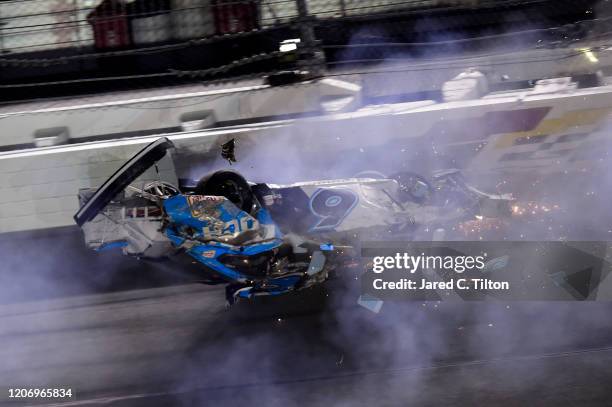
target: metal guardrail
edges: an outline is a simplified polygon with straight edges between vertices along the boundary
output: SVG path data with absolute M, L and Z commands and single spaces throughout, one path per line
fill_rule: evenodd
M 587 155 L 602 150 L 602 140 L 607 140 L 607 132 L 599 130 L 612 111 L 612 85 L 587 89 L 503 93 L 469 101 L 445 103 L 417 102 L 365 108 L 357 111 L 312 118 L 258 124 L 221 129 L 164 134 L 179 148 L 175 166 L 179 176 L 200 177 L 204 172 L 229 165 L 219 157 L 221 145 L 232 138 L 236 140 L 238 162 L 232 166 L 254 181 L 286 182 L 274 178 L 296 176 L 315 179 L 329 177 L 329 168 L 334 168 L 334 176 L 351 176 L 362 170 L 375 170 L 386 173 L 399 163 L 421 165 L 420 170 L 441 160 L 446 155 L 451 158 L 464 158 L 462 163 L 455 163 L 469 173 L 487 173 L 498 171 L 516 175 L 579 171 L 598 162 Z M 71 225 L 77 206 L 76 192 L 81 188 L 97 187 L 140 148 L 162 135 L 0 153 L 0 232 L 50 228 Z M 435 156 L 413 154 L 431 150 L 431 142 L 436 143 Z M 547 149 L 540 151 L 540 137 L 545 131 Z M 520 137 L 534 137 L 535 142 L 521 143 Z M 343 174 L 340 170 L 345 164 L 352 173 Z M 466 125 L 471 130 L 466 140 Z M 420 146 L 430 147 L 421 151 Z

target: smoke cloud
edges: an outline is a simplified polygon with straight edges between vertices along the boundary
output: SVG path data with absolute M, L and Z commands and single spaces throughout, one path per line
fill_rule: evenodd
M 30 382 L 80 385 L 84 395 L 163 393 L 168 404 L 203 405 L 254 403 L 271 406 L 336 404 L 341 405 L 454 405 L 510 400 L 512 396 L 541 392 L 551 395 L 561 377 L 571 381 L 573 371 L 559 368 L 558 356 L 566 352 L 609 348 L 611 304 L 601 303 L 386 303 L 378 315 L 358 306 L 359 285 L 354 274 L 342 273 L 322 287 L 275 299 L 266 299 L 224 310 L 222 289 L 202 289 L 170 295 L 165 286 L 189 281 L 166 276 L 173 266 L 156 266 L 121 257 L 105 257 L 86 254 L 78 232 L 71 231 L 68 236 L 3 240 L 1 249 L 0 302 L 4 303 L 0 317 L 1 359 L 0 377 L 22 386 Z M 194 162 L 188 176 L 196 178 L 213 169 L 233 168 L 255 182 L 282 183 L 353 176 L 363 171 L 376 171 L 388 175 L 401 169 L 427 173 L 470 159 L 441 153 L 429 140 L 413 140 L 399 147 L 395 142 L 411 131 L 380 120 L 359 119 L 350 124 L 304 118 L 297 126 L 278 129 L 264 140 L 237 139 L 237 163 L 231 166 L 220 159 L 201 165 Z M 522 202 L 532 202 L 559 210 L 531 214 L 486 237 L 490 239 L 600 240 L 610 237 L 612 227 L 609 206 L 612 190 L 607 145 L 602 145 L 605 155 L 603 161 L 593 157 L 596 168 L 552 176 L 511 177 L 503 173 L 471 174 L 477 185 L 512 193 Z M 91 296 L 80 310 L 52 311 L 49 298 L 128 291 L 115 299 L 119 306 L 91 305 Z M 396 66 L 390 61 L 418 62 L 434 51 L 420 48 L 418 52 L 384 51 L 380 67 Z M 17 303 L 35 300 L 41 305 L 37 317 L 16 317 L 12 312 Z M 574 364 L 593 377 L 604 377 L 607 368 L 584 357 Z M 383 134 L 398 132 L 379 148 L 374 141 Z M 131 290 L 164 286 L 152 295 Z M 428 41 L 456 39 L 454 34 L 442 34 Z M 335 146 L 340 153 L 327 154 L 323 146 Z M 364 57 L 358 53 L 347 52 L 345 59 Z M 411 85 L 409 73 L 398 86 Z M 463 47 L 444 50 L 461 55 Z M 609 133 L 608 123 L 601 131 Z

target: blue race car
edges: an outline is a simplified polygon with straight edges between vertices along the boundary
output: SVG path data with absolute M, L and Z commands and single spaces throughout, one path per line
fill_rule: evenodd
M 170 140 L 162 137 L 140 151 L 97 189 L 83 189 L 79 191 L 80 208 L 73 218 L 84 231 L 86 244 L 97 251 L 120 248 L 124 254 L 145 258 L 159 258 L 186 254 L 203 266 L 204 280 L 210 283 L 226 283 L 226 300 L 232 305 L 237 299 L 265 295 L 279 295 L 322 283 L 337 269 L 353 263 L 359 258 L 351 248 L 361 240 L 424 238 L 424 232 L 478 216 L 497 217 L 510 214 L 510 197 L 483 193 L 465 184 L 456 170 L 439 173 L 430 181 L 414 173 L 403 172 L 389 178 L 357 178 L 308 182 L 289 185 L 258 184 L 248 183 L 238 172 L 223 170 L 206 176 L 192 186 L 180 186 L 163 178 L 172 179 L 172 165 L 166 168 L 161 164 L 174 146 Z

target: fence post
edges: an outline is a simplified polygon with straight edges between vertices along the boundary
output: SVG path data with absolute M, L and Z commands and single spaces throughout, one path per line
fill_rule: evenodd
M 7 24 L 2 19 L 1 13 L 0 15 L 0 55 L 7 53 L 4 48 L 4 35 L 2 27 Z
M 302 42 L 301 49 L 299 53 L 300 56 L 299 63 L 302 67 L 307 69 L 312 77 L 320 76 L 322 73 L 324 68 L 325 60 L 323 52 L 318 47 L 318 42 L 315 35 L 314 28 L 314 17 L 309 15 L 307 0 L 296 0 L 298 15 L 298 19 L 297 21 Z

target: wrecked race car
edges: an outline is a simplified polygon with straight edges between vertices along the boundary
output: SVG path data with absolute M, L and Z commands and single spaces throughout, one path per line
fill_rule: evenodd
M 429 180 L 415 173 L 403 172 L 387 178 L 356 178 L 307 182 L 285 185 L 248 183 L 238 172 L 222 170 L 204 177 L 196 183 L 173 183 L 159 179 L 141 180 L 146 171 L 161 179 L 158 165 L 174 146 L 170 139 L 160 138 L 147 146 L 126 163 L 97 189 L 83 189 L 79 191 L 80 208 L 73 218 L 84 232 L 86 245 L 96 251 L 119 248 L 127 255 L 150 259 L 187 255 L 203 266 L 204 283 L 226 283 L 226 300 L 232 305 L 237 299 L 265 295 L 279 295 L 322 283 L 337 269 L 358 259 L 359 240 L 429 239 L 431 231 L 477 216 L 496 217 L 510 215 L 511 197 L 484 193 L 466 184 L 456 170 L 437 173 Z

